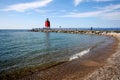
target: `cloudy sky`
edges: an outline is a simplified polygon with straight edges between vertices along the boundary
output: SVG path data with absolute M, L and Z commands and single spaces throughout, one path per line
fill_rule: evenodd
M 44 23 L 47 17 L 48 18 L 49 18 L 51 22 L 51 27 L 56 28 L 60 26 L 63 28 L 83 28 L 96 27 L 96 28 L 101 27 L 107 27 L 105 28 L 111 27 L 115 27 L 120 28 L 120 0 L 0 0 L 0 29 L 29 29 L 37 27 L 42 28 L 44 27 Z

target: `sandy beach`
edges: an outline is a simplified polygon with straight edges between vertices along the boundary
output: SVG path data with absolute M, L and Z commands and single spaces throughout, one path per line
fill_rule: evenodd
M 105 34 L 102 35 L 104 35 L 116 37 L 114 38 L 116 39 L 114 43 L 108 46 L 107 44 L 107 46 L 102 48 L 97 48 L 99 49 L 91 52 L 92 53 L 96 53 L 97 51 L 97 55 L 94 55 L 94 56 L 90 54 L 89 55 L 84 57 L 84 55 L 82 58 L 78 59 L 68 62 L 63 63 L 49 68 L 42 71 L 38 71 L 29 75 L 25 76 L 24 77 L 19 79 L 20 80 L 34 80 L 32 79 L 37 80 L 120 80 L 120 63 L 119 65 L 120 59 L 119 60 L 120 54 L 120 34 L 116 33 L 109 33 Z M 102 50 L 104 51 L 101 51 Z
M 99 69 L 98 69 L 91 74 L 90 74 L 86 77 L 83 79 L 81 80 L 120 80 L 120 32 L 119 34 L 115 33 L 112 33 L 107 35 L 111 35 L 117 38 L 119 41 L 118 47 L 116 53 L 114 53 L 111 57 L 107 59 L 107 63 L 102 67 Z

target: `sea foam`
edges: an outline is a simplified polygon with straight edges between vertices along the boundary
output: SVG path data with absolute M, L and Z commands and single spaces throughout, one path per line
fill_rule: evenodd
M 90 48 L 85 50 L 84 50 L 79 53 L 77 53 L 73 55 L 69 58 L 69 61 L 71 61 L 80 57 L 90 52 L 91 49 Z

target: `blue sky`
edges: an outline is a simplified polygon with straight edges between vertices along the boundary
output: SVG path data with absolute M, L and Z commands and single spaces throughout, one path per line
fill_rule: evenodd
M 43 28 L 44 27 L 44 23 L 47 17 L 48 18 L 49 18 L 51 22 L 51 27 L 53 28 L 57 28 L 60 26 L 63 28 L 88 28 L 92 26 L 97 28 L 100 27 L 104 28 L 104 27 L 108 28 L 109 27 L 115 27 L 120 28 L 120 0 L 0 0 L 0 29 L 29 29 L 39 27 L 39 28 Z

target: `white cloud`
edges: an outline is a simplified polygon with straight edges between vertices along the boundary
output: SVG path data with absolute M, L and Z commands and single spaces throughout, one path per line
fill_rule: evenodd
M 85 0 L 74 0 L 74 5 L 77 6 Z
M 112 5 L 100 8 L 99 9 L 107 11 L 113 11 L 117 9 L 120 9 L 120 4 L 116 4 L 118 5 Z
M 77 6 L 81 3 L 86 2 L 103 2 L 112 1 L 114 0 L 74 0 L 74 5 Z
M 95 16 L 93 17 L 97 16 L 103 12 L 101 11 L 94 11 L 92 12 L 88 12 L 80 13 L 76 13 L 72 12 L 74 13 L 71 12 L 70 14 L 62 16 L 63 17 L 73 17 L 80 18 L 87 17 L 91 17 Z
M 46 13 L 51 11 L 53 10 L 44 10 L 38 9 L 34 9 L 35 12 L 40 13 Z
M 39 0 L 41 1 L 37 1 L 25 3 L 16 4 L 8 6 L 3 10 L 6 11 L 12 11 L 23 12 L 27 10 L 34 9 L 41 7 L 43 7 L 47 5 L 49 3 L 53 1 L 51 0 Z
M 120 12 L 115 11 L 117 12 L 106 13 L 102 14 L 101 17 L 102 19 L 113 20 L 120 20 Z
M 97 17 L 111 20 L 113 19 L 114 20 L 120 20 L 120 11 L 117 9 L 120 9 L 120 4 L 116 4 L 118 5 L 113 5 L 107 6 L 103 8 L 100 8 L 100 9 L 96 11 L 86 12 L 81 13 L 80 11 L 79 13 L 77 12 L 78 13 L 72 12 L 66 15 L 61 16 L 64 17 L 72 17 L 79 18 L 92 17 Z

